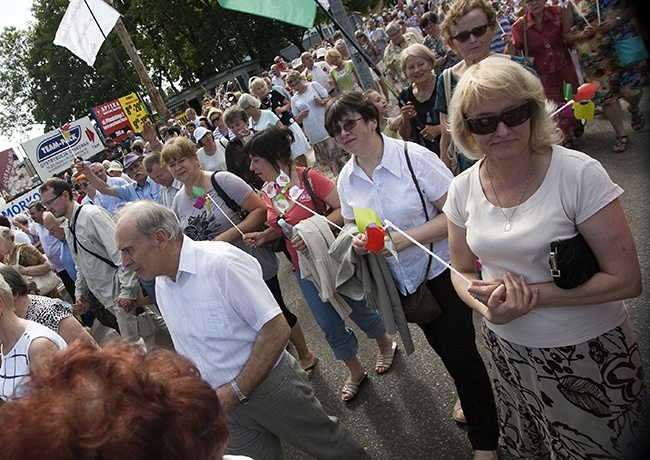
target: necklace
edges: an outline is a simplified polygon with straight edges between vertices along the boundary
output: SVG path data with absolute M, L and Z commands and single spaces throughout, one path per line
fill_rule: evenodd
M 517 210 L 525 193 L 531 175 L 534 162 L 535 158 L 535 152 L 532 153 L 531 161 L 525 182 L 524 186 L 516 204 L 510 216 L 507 215 L 500 204 L 498 197 L 493 184 L 492 178 L 489 171 L 488 163 L 486 160 L 486 171 L 490 184 L 493 193 L 500 211 L 506 219 L 506 222 L 504 226 L 504 232 L 509 232 L 512 227 L 512 219 Z

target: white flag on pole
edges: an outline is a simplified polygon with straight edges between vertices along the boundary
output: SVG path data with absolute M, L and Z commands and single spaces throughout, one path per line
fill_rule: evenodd
M 54 44 L 65 47 L 92 67 L 95 61 L 98 52 L 104 40 L 104 35 L 108 35 L 115 25 L 121 14 L 102 0 L 71 0 L 56 33 Z M 97 25 L 97 21 L 101 27 L 101 31 Z

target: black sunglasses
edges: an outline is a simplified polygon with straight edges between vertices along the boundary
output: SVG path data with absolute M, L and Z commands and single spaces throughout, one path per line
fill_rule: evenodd
M 462 43 L 469 40 L 471 35 L 477 38 L 483 36 L 486 32 L 490 24 L 486 24 L 481 26 L 476 27 L 469 31 L 464 31 L 459 33 L 452 37 L 452 39 Z
M 500 121 L 504 122 L 509 127 L 515 127 L 529 120 L 532 116 L 532 105 L 529 100 L 523 103 L 505 110 L 499 115 L 480 115 L 475 117 L 465 118 L 469 131 L 475 134 L 482 135 L 493 133 L 497 128 Z
M 363 117 L 360 117 L 356 119 L 350 119 L 345 122 L 344 122 L 342 127 L 338 124 L 337 124 L 332 128 L 332 132 L 331 134 L 335 137 L 340 135 L 343 128 L 347 132 L 349 132 L 356 127 L 359 121 L 363 119 Z

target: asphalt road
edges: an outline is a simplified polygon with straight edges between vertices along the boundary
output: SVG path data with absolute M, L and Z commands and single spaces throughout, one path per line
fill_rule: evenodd
M 336 361 L 302 297 L 289 264 L 283 259 L 280 277 L 286 303 L 300 320 L 309 344 L 321 359 L 311 380 L 316 394 L 328 414 L 339 417 L 367 448 L 374 460 L 404 459 L 417 460 L 470 458 L 472 450 L 463 427 L 452 420 L 451 413 L 456 397 L 454 386 L 440 359 L 427 344 L 424 336 L 416 326 L 411 328 L 416 347 L 415 353 L 408 357 L 400 349 L 393 367 L 389 373 L 379 376 L 374 373 L 376 347 L 374 341 L 368 340 L 355 328 L 360 341 L 359 358 L 369 371 L 370 378 L 353 401 L 345 403 L 340 400 L 340 390 L 347 376 L 346 367 L 341 363 Z M 627 152 L 619 154 L 610 153 L 615 136 L 610 124 L 599 114 L 587 125 L 585 135 L 575 143 L 575 148 L 591 155 L 603 164 L 611 176 L 625 191 L 621 199 L 633 232 L 642 269 L 645 289 L 641 296 L 627 302 L 629 313 L 640 344 L 641 353 L 646 366 L 650 366 L 650 318 L 647 311 L 650 300 L 647 287 L 650 282 L 650 207 L 647 202 L 650 197 L 650 98 L 646 94 L 641 106 L 649 122 L 639 133 L 629 129 L 630 141 Z M 285 455 L 287 460 L 300 460 L 312 458 L 289 445 L 285 445 Z M 625 112 L 625 125 L 629 128 L 629 115 Z M 650 382 L 650 372 L 646 372 L 646 383 Z M 477 338 L 482 353 L 482 338 Z M 502 454 L 503 459 L 513 458 Z

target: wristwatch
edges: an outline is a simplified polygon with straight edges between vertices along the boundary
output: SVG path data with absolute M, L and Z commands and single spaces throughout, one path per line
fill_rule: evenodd
M 250 400 L 248 396 L 243 393 L 237 384 L 234 378 L 230 383 L 238 398 L 241 404 L 247 404 Z

